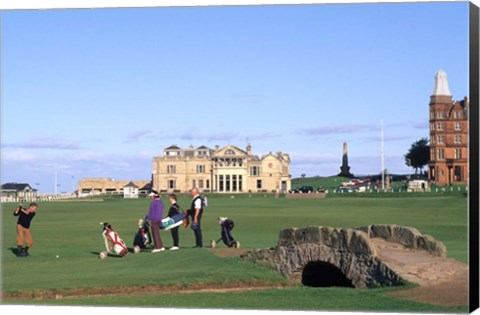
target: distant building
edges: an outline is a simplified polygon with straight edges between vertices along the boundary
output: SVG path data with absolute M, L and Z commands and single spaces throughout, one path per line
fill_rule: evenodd
M 428 175 L 428 179 L 438 185 L 461 184 L 466 184 L 468 176 L 468 103 L 467 97 L 459 101 L 453 101 L 448 85 L 447 76 L 443 70 L 439 70 L 435 76 L 434 88 L 429 105 L 430 117 L 430 158 Z
M 249 192 L 287 192 L 291 186 L 289 171 L 290 160 L 289 155 L 281 152 L 272 153 L 259 157 L 251 154 L 251 145 L 247 146 L 245 151 L 232 145 L 228 145 L 221 149 L 216 145 L 214 150 L 202 145 L 196 149 L 192 146 L 185 149 L 172 145 L 163 150 L 163 156 L 153 157 L 153 187 L 160 192 L 188 192 L 193 186 L 204 192 L 234 193 Z
M 126 185 L 130 194 L 132 186 L 128 186 L 131 184 L 137 186 L 138 194 L 145 193 L 151 189 L 151 180 L 136 180 L 132 181 L 126 180 L 117 180 L 110 178 L 86 178 L 79 181 L 78 185 L 78 189 L 79 195 L 92 194 L 116 194 L 123 193 Z
M 123 192 L 125 200 L 126 199 L 134 199 L 139 197 L 139 187 L 136 185 L 131 181 L 128 184 L 123 187 Z
M 36 197 L 37 195 L 37 190 L 31 187 L 29 184 L 25 183 L 8 183 L 1 185 L 0 193 L 1 193 L 1 200 L 20 198 L 27 198 Z

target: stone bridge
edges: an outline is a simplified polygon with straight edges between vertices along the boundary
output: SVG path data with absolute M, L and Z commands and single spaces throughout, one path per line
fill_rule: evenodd
M 410 271 L 402 270 L 402 263 L 397 264 L 391 259 L 382 255 L 382 251 L 386 248 L 384 243 L 396 245 L 400 250 L 413 251 L 419 251 L 432 257 L 442 258 L 446 257 L 446 247 L 429 235 L 423 235 L 417 230 L 413 228 L 394 225 L 372 225 L 353 229 L 348 229 L 319 226 L 314 226 L 303 228 L 292 228 L 281 230 L 277 247 L 252 250 L 242 255 L 243 259 L 270 266 L 287 277 L 294 279 L 301 279 L 303 284 L 313 286 L 346 286 L 360 288 L 382 286 L 402 285 L 405 280 L 413 281 L 406 276 Z

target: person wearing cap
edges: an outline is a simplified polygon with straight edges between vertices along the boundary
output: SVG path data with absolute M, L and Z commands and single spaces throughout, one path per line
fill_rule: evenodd
M 159 196 L 158 191 L 152 190 L 149 195 L 152 201 L 150 205 L 148 216 L 148 220 L 150 221 L 154 242 L 154 248 L 151 253 L 157 253 L 165 250 L 163 243 L 161 239 L 160 234 L 161 221 L 163 217 L 163 213 L 164 205 L 162 201 Z

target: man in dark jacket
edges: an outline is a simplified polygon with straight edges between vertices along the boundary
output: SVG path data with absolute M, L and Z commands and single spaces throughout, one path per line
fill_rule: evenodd
M 36 214 L 37 207 L 39 206 L 35 203 L 31 203 L 27 209 L 24 209 L 21 204 L 14 212 L 13 215 L 19 217 L 17 221 L 17 230 L 16 228 L 17 236 L 17 257 L 24 257 L 29 256 L 28 249 L 33 245 L 33 241 L 32 236 L 30 231 L 30 227 L 31 221 Z M 24 243 L 27 246 L 23 247 Z
M 177 203 L 177 197 L 174 193 L 169 195 L 169 200 L 171 204 L 171 206 L 168 213 L 168 217 L 172 218 L 180 212 L 179 207 Z M 179 228 L 178 226 L 176 227 L 171 229 L 171 233 L 173 241 L 173 247 L 170 248 L 170 250 L 178 250 L 179 248 Z

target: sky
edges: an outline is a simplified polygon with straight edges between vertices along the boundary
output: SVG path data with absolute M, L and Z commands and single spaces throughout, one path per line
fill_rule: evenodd
M 211 148 L 231 144 L 243 149 L 250 142 L 253 154 L 260 155 L 280 151 L 291 155 L 291 176 L 330 176 L 340 172 L 343 144 L 347 142 L 350 171 L 356 175 L 378 174 L 381 170 L 381 124 L 383 120 L 385 167 L 389 173 L 404 174 L 414 172 L 405 163 L 403 156 L 415 141 L 429 136 L 428 109 L 436 72 L 441 68 L 447 73 L 449 86 L 455 100 L 468 96 L 468 2 L 431 2 L 425 3 L 341 4 L 93 9 L 35 10 L 4 10 L 1 15 L 1 182 L 28 183 L 41 193 L 54 193 L 56 176 L 58 192 L 72 192 L 81 178 L 107 177 L 119 180 L 147 180 L 151 178 L 153 157 L 162 155 L 163 149 L 173 144 L 183 147 L 205 145 Z

